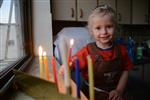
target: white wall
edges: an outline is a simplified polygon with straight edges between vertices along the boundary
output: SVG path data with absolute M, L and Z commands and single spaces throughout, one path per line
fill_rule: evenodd
M 48 56 L 51 56 L 53 54 L 52 50 L 53 52 L 52 39 L 52 22 L 50 10 L 50 0 L 33 0 L 33 25 L 34 41 L 34 52 L 37 57 L 38 53 L 38 49 L 39 45 L 43 45 L 42 46 L 47 53 Z

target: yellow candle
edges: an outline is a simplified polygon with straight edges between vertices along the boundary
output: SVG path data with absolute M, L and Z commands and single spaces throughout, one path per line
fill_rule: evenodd
M 88 64 L 88 69 L 89 83 L 89 92 L 90 100 L 94 100 L 94 81 L 93 76 L 94 78 L 93 71 L 93 67 L 92 60 L 90 56 L 90 55 L 87 56 Z
M 46 76 L 46 80 L 50 80 L 49 70 L 47 57 L 45 50 L 43 53 L 44 59 L 45 72 Z
M 43 65 L 42 56 L 43 50 L 42 46 L 39 46 L 39 74 L 41 78 L 44 78 L 43 69 Z

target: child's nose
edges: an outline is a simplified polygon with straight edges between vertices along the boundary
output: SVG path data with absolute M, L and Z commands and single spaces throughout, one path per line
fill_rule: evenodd
M 102 28 L 100 33 L 102 34 L 106 34 L 107 33 L 107 29 L 106 28 Z

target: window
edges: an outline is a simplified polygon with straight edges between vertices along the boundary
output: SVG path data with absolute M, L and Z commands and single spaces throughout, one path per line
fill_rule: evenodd
M 31 8 L 31 0 L 0 0 L 0 94 L 7 90 L 6 88 L 8 88 L 8 84 L 9 84 L 9 86 L 13 79 L 13 74 L 12 69 L 17 69 L 23 68 L 21 67 L 26 64 L 24 63 L 29 61 L 29 59 L 28 58 L 32 56 L 33 53 L 32 48 L 32 23 L 31 19 L 32 15 Z
M 18 0 L 3 0 L 2 5 L 1 3 L 0 14 L 0 72 L 1 72 L 6 69 L 9 65 L 16 61 L 25 55 L 25 53 L 23 47 L 23 35 L 22 28 L 20 11 L 19 4 Z

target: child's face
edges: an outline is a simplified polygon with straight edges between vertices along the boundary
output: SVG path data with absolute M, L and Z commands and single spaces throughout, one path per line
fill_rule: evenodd
M 113 36 L 114 33 L 116 28 L 114 22 L 113 22 L 111 17 L 109 15 L 99 16 L 101 15 L 97 15 L 95 16 L 94 16 L 91 22 L 91 28 L 92 34 L 96 41 L 96 42 L 100 43 L 104 45 L 106 45 L 111 42 L 112 42 Z

